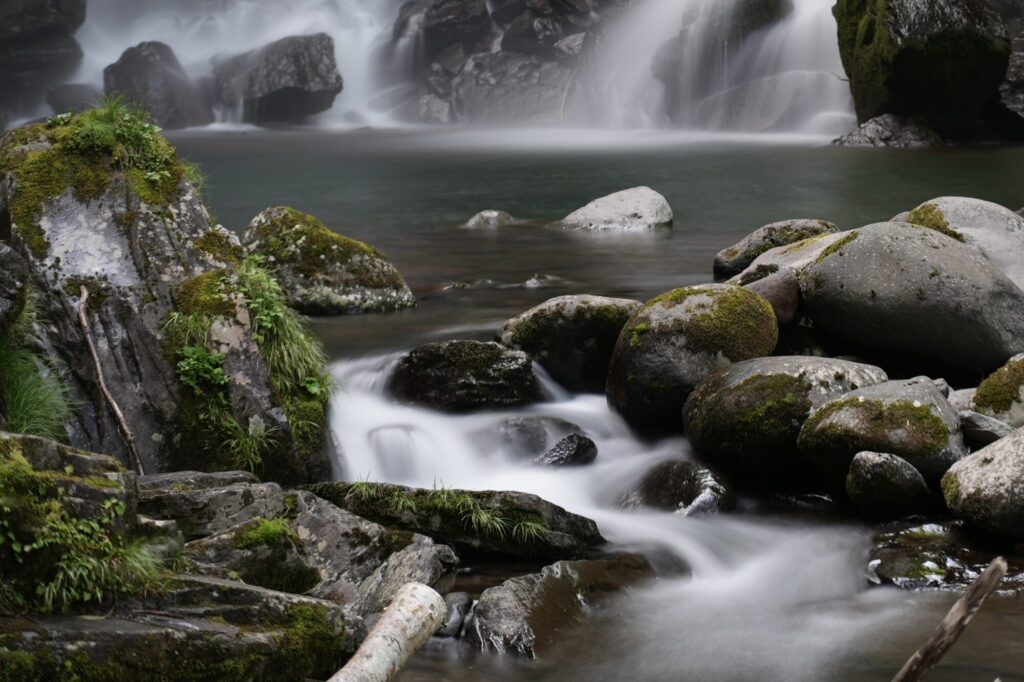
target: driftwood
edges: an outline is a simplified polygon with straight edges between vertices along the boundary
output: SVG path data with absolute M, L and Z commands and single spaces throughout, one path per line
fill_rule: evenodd
M 928 642 L 913 655 L 894 678 L 892 682 L 918 682 L 927 676 L 959 638 L 987 598 L 993 593 L 1007 572 L 1007 564 L 1004 558 L 998 556 L 979 577 L 971 584 L 966 592 L 954 605 L 937 628 Z
M 446 605 L 441 596 L 428 586 L 418 583 L 408 583 L 401 588 L 356 653 L 344 667 L 327 682 L 389 682 L 399 671 L 405 663 L 443 624 L 446 613 Z
M 89 290 L 83 285 L 80 291 L 81 296 L 78 308 L 79 319 L 87 346 L 93 361 L 98 380 L 98 384 L 102 394 L 117 422 L 122 436 L 133 462 L 137 474 L 143 475 L 144 471 L 139 455 L 134 443 L 134 439 L 123 413 L 105 383 L 102 366 L 92 338 L 87 315 L 87 303 L 89 296 Z

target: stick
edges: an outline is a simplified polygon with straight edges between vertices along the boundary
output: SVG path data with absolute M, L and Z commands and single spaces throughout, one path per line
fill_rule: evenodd
M 893 679 L 893 682 L 917 682 L 924 679 L 956 642 L 987 598 L 992 594 L 1007 572 L 1007 563 L 1003 557 L 996 557 L 988 567 L 969 587 L 965 594 L 956 602 L 925 645 L 916 652 Z
M 81 295 L 78 312 L 81 325 L 88 348 L 93 361 L 101 392 L 115 418 L 124 441 L 127 447 L 138 475 L 144 475 L 142 463 L 135 446 L 133 437 L 123 414 L 106 385 L 103 374 L 101 362 L 95 347 L 89 327 L 86 309 L 89 293 L 86 287 L 82 286 L 80 291 Z
M 343 668 L 330 678 L 328 682 L 390 682 L 405 663 L 443 624 L 446 613 L 446 605 L 441 596 L 431 588 L 419 583 L 408 583 L 401 588 L 356 653 Z

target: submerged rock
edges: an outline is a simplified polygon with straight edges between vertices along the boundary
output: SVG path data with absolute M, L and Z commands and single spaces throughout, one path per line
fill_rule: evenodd
M 833 141 L 834 145 L 848 147 L 872 147 L 911 148 L 932 147 L 942 144 L 941 138 L 926 126 L 912 118 L 888 114 L 884 114 L 870 119 L 851 132 Z
M 506 322 L 498 334 L 501 343 L 511 348 L 524 351 L 536 361 L 557 381 L 569 390 L 600 393 L 604 391 L 610 360 L 620 333 L 629 318 L 642 308 L 642 303 L 630 300 L 586 295 L 561 296 L 547 301 Z
M 661 463 L 653 468 L 642 477 L 635 489 L 622 496 L 620 506 L 629 509 L 644 507 L 680 513 L 685 516 L 704 515 L 730 511 L 735 508 L 737 499 L 734 489 L 722 476 L 702 465 L 692 461 L 674 460 Z
M 565 217 L 554 225 L 566 229 L 590 231 L 614 230 L 619 231 L 644 231 L 671 226 L 673 221 L 673 212 L 664 196 L 648 187 L 638 187 L 620 191 L 595 200 Z
M 589 438 L 580 434 L 570 434 L 561 440 L 545 453 L 534 460 L 534 464 L 541 466 L 552 466 L 556 467 L 569 466 L 579 466 L 593 463 L 596 459 L 598 454 L 598 449 L 595 443 Z
M 736 244 L 718 252 L 714 262 L 714 274 L 717 279 L 727 279 L 741 273 L 759 256 L 772 248 L 792 244 L 818 235 L 839 232 L 838 228 L 831 223 L 821 220 L 796 219 L 773 223 L 759 228 Z
M 863 517 L 879 520 L 891 520 L 929 511 L 933 507 L 931 494 L 923 477 L 910 463 L 895 455 L 873 452 L 860 452 L 853 458 L 846 480 L 846 493 Z
M 533 460 L 545 454 L 556 444 L 571 434 L 586 435 L 578 425 L 557 418 L 537 416 L 513 416 L 505 419 L 495 427 L 480 431 L 477 436 L 484 448 L 502 448 L 515 457 L 524 460 Z
M 679 430 L 681 410 L 689 394 L 712 373 L 735 362 L 772 354 L 778 338 L 777 324 L 770 304 L 758 295 L 740 287 L 717 284 L 673 290 L 651 300 L 627 322 L 618 339 L 610 365 L 607 386 L 608 403 L 637 428 Z
M 1017 430 L 1012 434 L 972 454 L 953 465 L 942 479 L 942 490 L 947 505 L 954 514 L 975 527 L 1001 537 L 1017 540 L 1024 540 L 1024 496 L 1020 495 L 1024 487 L 1024 430 Z
M 345 237 L 331 230 L 313 216 L 288 207 L 277 207 L 264 210 L 252 220 L 242 242 L 250 252 L 263 256 L 279 281 L 291 306 L 307 315 L 333 315 L 357 313 L 389 312 L 414 306 L 416 301 L 401 275 L 383 253 L 365 243 Z
M 463 226 L 467 229 L 475 230 L 482 229 L 493 229 L 515 225 L 521 221 L 505 211 L 489 209 L 480 212 L 471 217 Z

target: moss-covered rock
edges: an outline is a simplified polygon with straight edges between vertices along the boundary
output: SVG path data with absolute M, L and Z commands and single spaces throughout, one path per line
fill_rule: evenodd
M 244 244 L 249 251 L 263 256 L 281 284 L 290 305 L 308 315 L 331 315 L 393 311 L 414 306 L 415 300 L 400 273 L 381 252 L 369 245 L 334 232 L 313 216 L 288 207 L 276 207 L 264 210 L 252 220 L 244 238 Z
M 718 252 L 714 262 L 714 274 L 717 279 L 727 279 L 740 273 L 748 267 L 756 258 L 770 249 L 795 243 L 818 235 L 839 232 L 838 228 L 833 224 L 823 220 L 794 219 L 770 224 L 759 228 L 736 244 Z
M 972 454 L 953 465 L 942 479 L 942 491 L 947 505 L 953 513 L 973 526 L 998 536 L 1015 540 L 1024 540 L 1024 497 L 1020 494 L 1024 486 L 1024 430 L 1019 429 L 1012 434 Z
M 651 300 L 627 322 L 618 339 L 610 365 L 607 386 L 608 403 L 626 418 L 629 423 L 637 428 L 678 430 L 681 426 L 680 414 L 686 398 L 709 374 L 734 362 L 770 355 L 774 349 L 778 338 L 777 322 L 770 304 L 760 296 L 742 287 L 715 284 L 673 290 Z
M 1024 354 L 1018 354 L 1012 358 L 1001 368 L 986 378 L 979 386 L 973 398 L 973 406 L 977 412 L 993 417 L 1014 428 L 1024 427 Z
M 933 496 L 921 474 L 908 462 L 894 455 L 872 452 L 860 452 L 853 458 L 846 481 L 846 494 L 864 518 L 879 520 L 891 520 L 928 512 L 935 507 Z

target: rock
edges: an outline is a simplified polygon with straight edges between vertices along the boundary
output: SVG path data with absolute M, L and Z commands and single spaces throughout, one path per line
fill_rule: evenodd
M 609 230 L 634 231 L 644 231 L 672 226 L 673 212 L 667 201 L 662 195 L 648 187 L 635 187 L 602 197 L 571 213 L 555 225 L 564 229 L 596 231 Z
M 335 47 L 333 39 L 324 32 L 312 35 L 287 37 L 255 50 L 225 59 L 215 60 L 213 71 L 220 100 L 226 106 L 240 109 L 243 120 L 259 125 L 298 122 L 331 108 L 336 97 L 342 91 L 343 82 L 335 60 Z
M 571 513 L 536 496 L 520 492 L 470 491 L 443 489 L 427 490 L 380 483 L 322 483 L 308 487 L 313 493 L 348 511 L 391 528 L 399 528 L 426 535 L 462 551 L 522 559 L 527 557 L 561 559 L 586 557 L 605 542 L 593 521 Z
M 1024 497 L 1020 493 L 1024 484 L 1024 430 L 1017 430 L 1012 434 L 972 454 L 953 465 L 942 479 L 942 490 L 947 505 L 954 515 L 966 521 L 973 526 L 998 536 L 1018 540 L 1024 539 Z
M 457 120 L 477 123 L 535 125 L 551 125 L 563 122 L 566 93 L 572 83 L 573 69 L 561 63 L 536 56 L 510 52 L 474 54 L 452 83 L 452 100 Z
M 846 233 L 826 233 L 791 244 L 770 249 L 759 256 L 745 269 L 738 275 L 730 279 L 728 283 L 746 286 L 781 271 L 787 270 L 798 276 L 809 265 L 813 263 L 834 244 L 844 239 Z
M 590 464 L 596 460 L 598 453 L 598 449 L 595 443 L 588 437 L 578 434 L 570 434 L 561 440 L 547 452 L 534 460 L 534 464 L 541 466 L 576 466 Z
M 513 416 L 505 419 L 494 428 L 484 429 L 476 435 L 483 449 L 502 449 L 518 459 L 529 461 L 544 455 L 549 449 L 571 434 L 586 435 L 578 425 L 557 418 L 534 416 Z
M 783 269 L 768 274 L 749 283 L 743 284 L 744 287 L 759 295 L 770 303 L 780 328 L 795 322 L 798 318 L 800 303 L 800 281 L 791 269 Z
M 771 354 L 778 339 L 777 323 L 769 303 L 753 292 L 736 286 L 715 284 L 673 290 L 647 302 L 642 310 L 629 320 L 618 339 L 610 365 L 607 386 L 608 403 L 636 428 L 678 430 L 681 424 L 680 413 L 689 394 L 712 373 L 735 362 Z
M 1024 427 L 1024 354 L 1018 354 L 1011 358 L 1005 365 L 989 376 L 981 383 L 974 394 L 971 405 L 973 409 L 982 414 L 995 418 L 1013 428 Z
M 839 231 L 835 225 L 822 220 L 796 219 L 769 224 L 758 229 L 736 244 L 719 252 L 714 262 L 714 274 L 717 279 L 727 279 L 743 272 L 758 256 L 774 248 L 795 243 L 823 234 L 835 233 Z
M 966 444 L 973 449 L 980 449 L 1012 434 L 1015 429 L 1003 422 L 989 416 L 968 410 L 959 412 L 961 426 Z
M 400 401 L 456 413 L 485 409 L 516 407 L 538 402 L 544 397 L 529 358 L 524 352 L 509 350 L 496 343 L 458 340 L 425 344 L 402 358 L 389 380 L 389 389 Z
M 864 451 L 854 456 L 846 480 L 846 493 L 863 517 L 879 520 L 890 520 L 927 512 L 932 508 L 930 491 L 923 477 L 910 463 L 894 455 Z
M 307 315 L 330 315 L 392 311 L 415 306 L 415 299 L 401 275 L 383 253 L 364 243 L 337 234 L 311 215 L 286 207 L 265 209 L 252 220 L 242 240 L 246 249 L 267 259 L 268 266 L 273 270 L 291 306 Z
M 908 214 L 907 221 L 936 230 L 979 250 L 984 257 L 1020 288 L 1024 288 L 1024 219 L 1011 210 L 993 203 L 977 199 L 961 197 L 940 197 L 921 204 Z
M 451 103 L 431 93 L 427 93 L 420 96 L 416 104 L 416 116 L 418 120 L 425 123 L 438 124 L 446 124 L 454 122 L 454 115 Z
M 860 147 L 917 148 L 938 146 L 942 144 L 941 138 L 925 125 L 915 119 L 891 114 L 882 114 L 864 122 L 855 130 L 833 141 L 834 145 L 846 147 Z
M 803 309 L 817 328 L 844 340 L 874 348 L 923 355 L 963 369 L 990 371 L 1024 348 L 1024 293 L 976 251 L 937 231 L 904 223 L 881 223 L 846 232 L 800 272 Z
M 461 635 L 464 623 L 472 608 L 473 600 L 467 592 L 453 592 L 444 596 L 447 612 L 444 624 L 435 636 L 443 638 L 457 638 Z
M 973 410 L 974 406 L 974 399 L 977 389 L 964 389 L 953 391 L 948 395 L 948 400 L 953 408 L 959 412 L 967 410 Z
M 49 89 L 46 95 L 46 103 L 52 108 L 55 113 L 72 112 L 79 112 L 95 106 L 103 99 L 103 93 L 91 84 L 83 83 L 69 83 L 55 86 Z
M 1020 31 L 1013 39 L 1011 43 L 1011 54 L 1005 80 L 1000 88 L 1001 100 L 1003 105 L 1010 111 L 1024 118 L 1024 31 Z
M 960 0 L 939 0 L 925 4 L 914 0 L 893 0 L 885 4 L 869 0 L 840 0 L 833 11 L 837 19 L 840 51 L 853 96 L 859 120 L 863 122 L 885 113 L 906 116 L 919 116 L 944 137 L 959 138 L 978 133 L 984 126 L 988 107 L 996 99 L 1007 70 L 1010 50 L 1004 27 L 998 15 L 986 4 Z
M 556 45 L 562 38 L 561 25 L 556 21 L 549 18 L 533 16 L 525 12 L 511 23 L 502 36 L 501 49 L 505 51 L 553 57 L 556 53 Z
M 553 378 L 569 390 L 599 393 L 604 391 L 610 360 L 621 330 L 628 320 L 643 307 L 638 301 L 586 295 L 572 295 L 551 299 L 506 322 L 499 334 L 501 343 L 511 348 L 524 351 L 543 367 Z
M 5 244 L 0 243 L 0 338 L 6 339 L 11 327 L 21 315 L 28 300 L 29 273 L 25 260 L 15 251 Z
M 425 52 L 428 59 L 439 53 L 448 46 L 459 43 L 467 50 L 471 50 L 490 33 L 491 22 L 485 0 L 432 0 L 425 14 L 422 27 Z
M 819 479 L 797 451 L 797 441 L 804 423 L 814 410 L 852 391 L 887 381 L 887 374 L 878 367 L 843 360 L 814 357 L 783 356 L 758 358 L 737 363 L 713 374 L 691 394 L 683 409 L 685 429 L 690 442 L 699 454 L 738 482 L 771 490 L 802 491 L 815 489 Z
M 245 471 L 229 471 L 211 472 L 179 471 L 163 474 L 153 474 L 144 476 L 139 479 L 138 485 L 141 492 L 147 493 L 161 494 L 169 490 L 176 491 L 182 491 L 205 490 L 215 488 L 222 488 L 238 484 L 259 484 L 259 480 L 253 473 Z
M 117 62 L 104 69 L 104 90 L 107 95 L 122 95 L 130 102 L 147 111 L 156 123 L 164 128 L 173 129 L 208 125 L 214 121 L 213 110 L 200 88 L 188 77 L 173 51 L 168 45 L 156 41 L 142 43 L 126 50 Z
M 634 489 L 622 496 L 619 504 L 626 509 L 644 507 L 680 513 L 685 516 L 704 515 L 730 511 L 735 508 L 737 499 L 734 489 L 722 476 L 704 466 L 692 461 L 672 460 L 659 464 L 645 474 Z
M 885 452 L 901 457 L 919 471 L 929 483 L 935 484 L 951 466 L 966 455 L 957 414 L 928 379 L 892 381 L 855 390 L 824 405 L 812 413 L 801 429 L 798 441 L 799 451 L 811 461 L 828 481 L 840 487 L 845 480 L 853 457 L 861 451 Z
M 544 568 L 541 572 L 513 578 L 500 585 L 484 591 L 465 629 L 465 636 L 472 645 L 501 654 L 514 654 L 534 658 L 556 648 L 561 634 L 571 626 L 583 620 L 593 604 L 626 588 L 655 576 L 647 560 L 637 555 L 622 555 L 609 559 L 570 562 L 562 561 Z
M 485 210 L 476 214 L 467 221 L 463 226 L 467 229 L 475 230 L 482 229 L 493 229 L 515 225 L 520 221 L 510 214 L 504 211 L 498 210 Z

